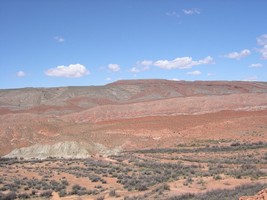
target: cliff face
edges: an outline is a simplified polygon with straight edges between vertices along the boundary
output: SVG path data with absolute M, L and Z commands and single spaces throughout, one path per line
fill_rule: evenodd
M 229 138 L 254 140 L 253 135 L 248 134 L 241 138 L 240 134 L 244 132 L 257 131 L 265 138 L 267 119 L 267 83 L 261 82 L 224 82 L 220 81 L 210 82 L 201 81 L 195 82 L 156 80 L 132 80 L 130 81 L 120 81 L 103 86 L 44 88 L 30 88 L 6 90 L 0 90 L 0 155 L 5 155 L 15 149 L 29 146 L 41 155 L 41 151 L 37 145 L 50 145 L 47 151 L 57 152 L 62 150 L 53 146 L 54 144 L 69 141 L 78 144 L 82 156 L 89 153 L 80 144 L 84 142 L 89 144 L 98 143 L 103 145 L 110 149 L 118 147 L 123 148 L 138 148 L 173 145 L 183 141 L 202 137 L 206 138 L 213 137 L 220 138 L 220 134 L 224 133 L 225 138 L 229 133 Z M 24 149 L 19 151 L 24 155 L 28 152 Z M 70 152 L 75 146 L 69 145 Z M 29 157 L 34 156 L 29 153 Z

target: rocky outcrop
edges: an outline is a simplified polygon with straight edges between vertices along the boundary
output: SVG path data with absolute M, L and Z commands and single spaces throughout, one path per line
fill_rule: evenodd
M 86 143 L 82 143 L 70 141 L 66 141 L 50 145 L 48 144 L 45 145 L 39 144 L 14 150 L 5 156 L 4 157 L 10 158 L 15 157 L 27 159 L 35 158 L 40 159 L 44 159 L 48 157 L 65 158 L 87 158 L 91 156 L 92 154 L 96 154 L 107 155 L 116 154 L 120 152 L 120 148 L 116 148 L 111 150 L 100 144 L 94 143 L 90 144 Z
M 267 200 L 267 188 L 259 192 L 254 196 L 240 197 L 239 200 Z

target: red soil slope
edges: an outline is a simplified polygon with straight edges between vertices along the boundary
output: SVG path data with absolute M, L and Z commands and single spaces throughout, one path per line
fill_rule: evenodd
M 89 87 L 43 88 L 32 88 L 8 90 L 0 90 L 0 155 L 4 155 L 16 148 L 32 145 L 38 143 L 53 143 L 61 141 L 91 141 L 103 144 L 109 147 L 121 146 L 126 149 L 131 149 L 153 147 L 164 147 L 175 146 L 181 143 L 199 140 L 218 140 L 223 139 L 248 141 L 267 141 L 267 83 L 241 82 L 193 82 L 158 80 L 135 80 L 131 81 L 119 81 L 105 86 Z

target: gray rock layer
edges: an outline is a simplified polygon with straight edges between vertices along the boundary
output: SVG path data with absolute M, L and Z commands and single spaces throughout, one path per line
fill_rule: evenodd
M 104 145 L 96 143 L 89 144 L 87 143 L 82 143 L 71 141 L 64 141 L 66 142 L 61 142 L 51 145 L 46 144 L 46 145 L 37 144 L 32 146 L 16 149 L 3 157 L 12 158 L 16 157 L 20 158 L 21 157 L 25 159 L 30 159 L 35 158 L 40 159 L 44 159 L 48 157 L 67 158 L 87 158 L 96 153 L 103 155 L 109 155 L 116 154 L 120 152 L 120 148 L 116 148 L 111 150 L 105 147 Z

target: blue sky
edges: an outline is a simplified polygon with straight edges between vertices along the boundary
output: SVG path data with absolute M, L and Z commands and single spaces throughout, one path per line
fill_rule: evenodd
M 167 0 L 42 0 L 0 0 L 0 88 L 41 87 L 50 87 L 75 85 L 103 85 L 120 79 L 138 79 L 155 78 L 175 80 L 234 80 L 267 81 L 267 0 L 261 0 Z

